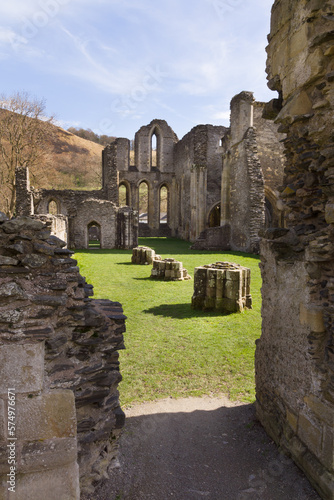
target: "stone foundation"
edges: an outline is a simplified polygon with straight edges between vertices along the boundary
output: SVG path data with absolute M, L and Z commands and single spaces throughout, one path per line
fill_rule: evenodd
M 7 457 L 8 431 L 7 426 L 8 388 L 14 388 L 16 400 L 16 498 L 37 500 L 80 499 L 79 484 L 82 499 L 94 494 L 94 489 L 106 476 L 108 467 L 117 453 L 117 435 L 124 422 L 124 414 L 120 408 L 117 386 L 121 379 L 117 351 L 124 348 L 125 317 L 120 304 L 106 300 L 91 300 L 92 288 L 81 275 L 70 250 L 64 248 L 65 243 L 53 235 L 43 222 L 27 217 L 10 220 L 0 213 L 0 363 L 1 369 L 0 392 L 0 446 L 3 452 L 0 467 L 0 498 L 7 498 L 6 474 L 10 471 Z
M 218 262 L 215 264 L 207 265 L 195 268 L 194 281 L 194 293 L 192 299 L 192 305 L 193 309 L 213 310 L 224 312 L 242 312 L 245 308 L 252 309 L 252 299 L 250 293 L 250 269 L 238 265 L 227 262 Z
M 153 260 L 153 267 L 151 273 L 151 278 L 155 279 L 159 279 L 167 281 L 178 281 L 187 280 L 191 279 L 187 271 L 183 266 L 182 262 L 180 262 L 174 259 L 166 259 L 162 260 Z

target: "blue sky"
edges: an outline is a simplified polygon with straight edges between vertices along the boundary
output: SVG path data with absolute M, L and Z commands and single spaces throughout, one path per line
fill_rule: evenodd
M 165 119 L 180 138 L 197 125 L 208 123 L 229 126 L 229 104 L 232 97 L 243 90 L 253 91 L 257 101 L 268 101 L 276 96 L 267 88 L 265 74 L 267 35 L 270 30 L 270 13 L 272 0 L 116 0 L 9 0 L 0 4 L 0 64 L 1 76 L 0 93 L 10 94 L 18 90 L 24 90 L 39 98 L 45 98 L 48 114 L 55 114 L 59 124 L 65 128 L 72 126 L 90 128 L 97 133 L 132 138 L 137 130 L 155 118 Z

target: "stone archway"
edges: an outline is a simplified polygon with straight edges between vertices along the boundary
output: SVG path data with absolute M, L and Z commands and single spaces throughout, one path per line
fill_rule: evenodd
M 87 227 L 87 247 L 90 249 L 97 248 L 101 248 L 101 228 L 100 224 L 94 221 L 92 221 Z
M 209 227 L 217 227 L 221 225 L 221 202 L 219 202 L 212 208 L 209 214 L 208 223 Z

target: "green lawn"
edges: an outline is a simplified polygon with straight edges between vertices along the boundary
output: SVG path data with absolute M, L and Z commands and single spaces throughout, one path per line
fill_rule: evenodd
M 149 278 L 151 266 L 131 265 L 131 251 L 108 250 L 77 251 L 75 257 L 78 261 L 82 274 L 94 287 L 94 298 L 106 298 L 121 302 L 127 318 L 125 339 L 126 349 L 120 353 L 121 371 L 123 378 L 120 388 L 120 398 L 123 405 L 171 396 L 178 397 L 224 393 L 234 400 L 254 402 L 254 362 L 255 340 L 260 337 L 261 325 L 261 279 L 257 256 L 235 252 L 226 252 L 194 251 L 189 249 L 190 243 L 176 239 L 156 238 L 140 238 L 139 244 L 151 247 L 164 258 L 171 257 L 181 261 L 192 277 L 196 266 L 227 260 L 251 268 L 251 292 L 253 300 L 253 309 L 241 313 L 222 315 L 212 312 L 195 311 L 191 309 L 191 299 L 193 292 L 193 280 L 177 282 L 154 281 Z

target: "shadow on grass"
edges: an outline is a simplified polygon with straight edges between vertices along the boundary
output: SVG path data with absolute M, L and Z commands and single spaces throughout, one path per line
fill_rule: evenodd
M 197 317 L 206 317 L 229 316 L 231 313 L 223 313 L 216 311 L 205 311 L 192 309 L 190 302 L 181 304 L 179 303 L 177 304 L 164 304 L 144 310 L 142 311 L 146 314 L 152 314 L 156 316 L 161 316 L 180 319 L 187 319 Z

